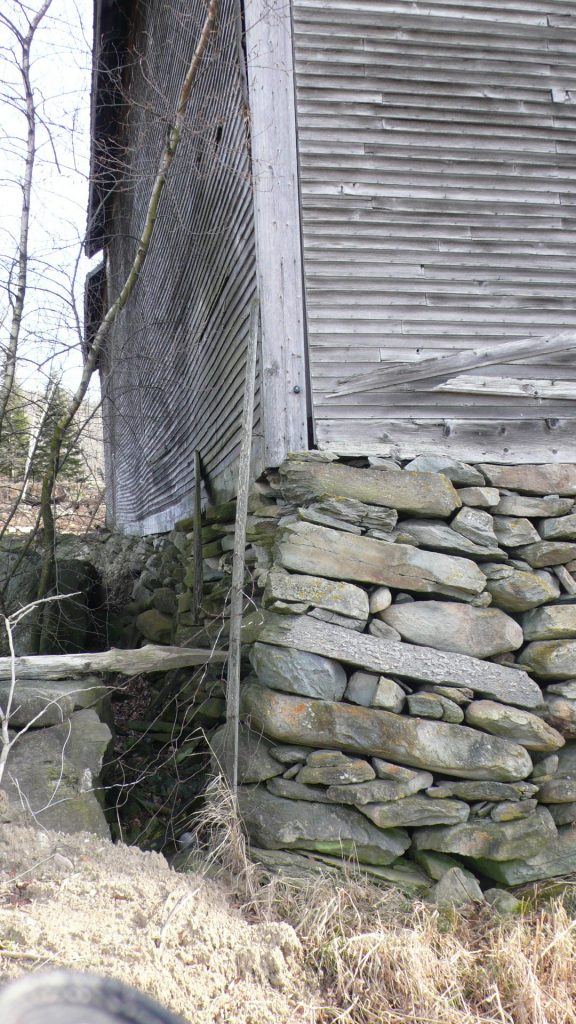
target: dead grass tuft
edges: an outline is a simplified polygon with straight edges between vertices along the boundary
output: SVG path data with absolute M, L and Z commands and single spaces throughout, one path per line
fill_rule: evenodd
M 217 860 L 246 913 L 262 923 L 286 922 L 295 929 L 303 948 L 306 965 L 319 980 L 322 999 L 315 1019 L 322 1024 L 576 1024 L 576 919 L 574 913 L 574 887 L 565 885 L 555 897 L 535 889 L 527 890 L 523 915 L 500 919 L 489 906 L 475 907 L 464 913 L 442 910 L 367 881 L 352 866 L 341 879 L 319 875 L 307 881 L 265 876 L 260 868 L 250 863 L 243 835 L 235 814 L 234 802 L 217 786 L 213 789 L 211 809 L 207 812 L 218 837 Z

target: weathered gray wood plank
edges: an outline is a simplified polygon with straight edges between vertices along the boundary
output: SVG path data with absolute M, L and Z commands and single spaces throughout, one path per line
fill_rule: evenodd
M 16 677 L 30 679 L 67 679 L 89 674 L 114 673 L 131 676 L 153 672 L 164 672 L 176 669 L 203 665 L 213 662 L 223 663 L 228 656 L 222 651 L 154 645 L 149 644 L 137 649 L 112 649 L 103 652 L 19 657 L 15 659 Z M 2 657 L 0 661 L 0 679 L 10 679 L 12 670 L 10 657 Z

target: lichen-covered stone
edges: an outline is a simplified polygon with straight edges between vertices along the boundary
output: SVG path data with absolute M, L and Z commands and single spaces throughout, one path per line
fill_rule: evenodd
M 565 541 L 552 541 L 540 540 L 540 541 L 517 549 L 516 555 L 524 560 L 531 566 L 535 568 L 541 568 L 565 564 L 576 558 L 576 544 Z
M 544 879 L 570 875 L 576 871 L 576 831 L 570 826 L 558 829 L 556 837 L 545 845 L 540 851 L 533 855 L 518 853 L 517 858 L 502 862 L 485 859 L 476 860 L 475 865 L 481 873 L 503 884 L 514 886 Z M 527 824 L 532 822 L 534 818 L 529 818 Z
M 17 682 L 17 688 L 10 715 L 10 726 L 15 729 L 30 725 L 34 728 L 56 725 L 68 718 L 75 710 L 97 706 L 104 700 L 110 692 L 111 688 L 102 683 L 102 677 L 88 676 L 67 680 L 43 680 L 23 678 L 19 676 Z M 6 709 L 11 683 L 8 679 L 0 681 L 0 706 Z
M 241 787 L 237 790 L 239 810 L 251 840 L 264 849 L 299 849 L 343 856 L 354 856 L 362 863 L 390 865 L 404 853 L 411 842 L 406 832 L 396 829 L 385 831 L 377 828 L 358 811 L 335 805 L 289 800 L 276 796 L 263 787 Z
M 263 607 L 273 608 L 277 602 L 298 602 L 335 612 L 352 618 L 367 620 L 369 612 L 369 602 L 366 592 L 353 584 L 325 579 L 318 577 L 274 571 L 268 574 L 263 597 Z
M 560 594 L 560 588 L 558 582 L 548 573 L 541 573 L 522 570 L 509 566 L 495 566 L 489 573 L 486 589 L 492 597 L 494 605 L 505 611 L 512 612 L 526 611 L 558 598 Z M 484 571 L 488 572 L 488 567 L 484 564 Z
M 334 464 L 318 464 L 288 460 L 279 469 L 282 493 L 290 501 L 306 501 L 328 497 L 345 497 L 354 498 L 367 503 L 425 515 L 447 516 L 461 505 L 455 488 L 445 476 L 427 473 L 383 472 L 373 469 L 357 469 L 349 466 Z
M 369 608 L 370 614 L 375 615 L 389 607 L 392 602 L 392 595 L 390 589 L 387 587 L 378 587 L 371 593 L 369 600 Z
M 452 853 L 471 858 L 485 858 L 495 861 L 508 861 L 519 858 L 529 858 L 541 852 L 548 846 L 553 846 L 557 838 L 557 829 L 551 816 L 545 808 L 541 807 L 528 818 L 510 822 L 495 822 L 490 819 L 472 819 L 464 823 L 446 827 L 442 826 L 419 829 L 414 834 L 413 841 L 416 849 L 432 849 L 439 852 Z
M 493 821 L 499 822 L 503 822 L 523 819 L 534 813 L 538 805 L 536 798 L 517 802 L 509 801 L 494 804 L 490 812 L 490 816 Z
M 327 796 L 330 801 L 340 803 L 360 806 L 366 804 L 390 802 L 403 799 L 430 787 L 433 781 L 433 776 L 428 772 L 413 772 L 411 778 L 402 780 L 387 780 L 379 778 L 354 785 L 332 785 L 327 792 Z
M 473 781 L 469 782 L 444 780 L 428 791 L 428 795 L 435 798 L 456 797 L 470 802 L 479 801 L 498 801 L 528 799 L 538 793 L 538 786 L 530 783 L 519 783 L 509 784 L 492 781 Z
M 544 519 L 539 527 L 540 536 L 546 540 L 565 541 L 576 540 L 576 514 L 572 514 L 559 517 Z
M 547 495 L 543 497 L 533 497 L 512 493 L 508 494 L 504 493 L 494 511 L 498 514 L 533 518 L 556 517 L 568 514 L 572 509 L 574 505 L 573 499 L 554 495 Z
M 433 693 L 423 692 L 408 695 L 407 700 L 408 713 L 413 716 L 429 719 L 442 720 L 444 708 L 440 697 Z
M 571 803 L 576 800 L 576 779 L 566 778 L 554 778 L 542 784 L 539 789 L 538 798 L 541 804 Z
M 565 741 L 563 736 L 539 717 L 524 710 L 487 700 L 473 702 L 466 708 L 465 717 L 468 724 L 491 734 L 507 738 L 522 744 L 529 750 L 544 752 L 554 751 L 563 746 Z
M 451 528 L 476 544 L 486 547 L 498 547 L 498 539 L 494 531 L 494 523 L 492 515 L 486 511 L 478 508 L 464 507 L 454 516 L 451 522 Z
M 485 483 L 483 475 L 477 468 L 447 456 L 430 454 L 420 454 L 405 466 L 405 472 L 438 473 L 442 474 L 454 483 L 465 485 L 481 485 Z
M 308 763 L 300 769 L 295 781 L 305 784 L 332 786 L 342 784 L 348 784 L 363 783 L 375 779 L 375 773 L 368 761 L 342 756 L 338 765 L 312 765 Z
M 276 551 L 276 560 L 287 569 L 294 572 L 319 574 L 332 578 L 379 584 L 425 593 L 436 593 L 465 598 L 481 593 L 485 585 L 485 576 L 475 563 L 468 559 L 436 554 L 403 544 L 394 544 L 364 536 L 348 536 L 339 531 L 299 522 L 287 525 L 279 534 Z
M 269 687 L 291 693 L 296 693 L 325 700 L 341 700 L 347 684 L 346 674 L 342 666 L 335 660 L 295 649 L 287 649 L 257 642 L 250 651 L 250 661 L 260 682 Z
M 543 679 L 556 680 L 566 679 L 576 675 L 576 640 L 550 640 L 530 642 L 518 657 L 518 663 L 531 672 Z
M 424 520 L 403 520 L 400 525 L 397 533 L 416 542 L 423 548 L 455 555 L 461 555 L 481 561 L 486 560 L 506 560 L 506 553 L 499 548 L 496 538 L 491 544 L 478 544 L 446 524 Z M 398 535 L 397 542 L 401 539 Z
M 558 463 L 547 465 L 520 465 L 510 466 L 481 464 L 477 467 L 491 485 L 520 492 L 520 493 L 546 496 L 550 495 L 571 496 L 576 495 L 576 464 L 562 464 Z
M 292 779 L 275 777 L 268 780 L 266 784 L 268 791 L 274 795 L 284 799 L 299 800 L 303 800 L 307 802 L 329 803 L 327 794 L 327 790 L 319 786 L 313 786 L 301 783 Z
M 537 542 L 541 539 L 538 532 L 528 518 L 499 515 L 495 515 L 493 518 L 494 529 L 496 537 L 499 543 L 504 546 L 513 548 Z
M 377 707 L 397 713 L 401 712 L 405 701 L 405 693 L 397 683 L 387 677 L 359 671 L 352 673 L 344 697 L 350 702 L 367 707 Z
M 523 633 L 517 622 L 501 610 L 476 608 L 457 602 L 419 601 L 411 604 L 393 605 L 381 614 L 382 619 L 398 631 L 404 640 L 448 651 L 470 655 L 479 658 L 486 658 L 500 653 L 517 650 L 523 644 Z
M 174 626 L 173 619 L 155 608 L 151 608 L 142 612 L 136 617 L 135 622 L 136 627 L 141 634 L 147 639 L 153 643 L 164 644 L 169 644 L 171 640 Z
M 498 505 L 500 498 L 499 490 L 495 488 L 482 486 L 468 486 L 457 489 L 459 496 L 464 506 L 493 509 Z
M 527 641 L 539 640 L 576 639 L 576 604 L 558 604 L 543 607 L 527 612 L 522 618 L 522 624 L 524 636 Z
M 532 762 L 526 750 L 518 744 L 482 733 L 464 726 L 400 716 L 387 712 L 348 705 L 295 697 L 269 690 L 256 684 L 250 684 L 243 689 L 242 706 L 244 714 L 249 716 L 253 727 L 277 742 L 302 744 L 317 748 L 318 744 L 358 754 L 392 759 L 409 766 L 470 779 L 493 779 L 506 782 L 525 779 L 532 771 Z
M 576 739 L 576 700 L 553 694 L 547 693 L 545 697 L 546 715 L 546 720 L 566 739 Z
M 438 825 L 450 825 L 466 821 L 470 813 L 470 809 L 467 803 L 455 800 L 434 801 L 421 794 L 412 796 L 396 801 L 385 803 L 371 803 L 364 805 L 358 805 L 359 810 L 380 828 L 384 829 L 396 827 L 424 827 Z

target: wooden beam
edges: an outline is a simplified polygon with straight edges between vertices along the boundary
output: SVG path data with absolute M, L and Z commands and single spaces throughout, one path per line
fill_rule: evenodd
M 138 649 L 112 649 L 102 652 L 58 655 L 26 656 L 15 658 L 16 678 L 37 679 L 66 679 L 89 674 L 116 673 L 131 677 L 140 674 L 159 672 L 204 665 L 213 662 L 226 662 L 227 652 L 150 644 Z M 0 679 L 11 679 L 12 659 L 4 656 L 0 661 Z
M 576 382 L 565 380 L 512 378 L 508 377 L 484 377 L 463 375 L 456 378 L 452 378 L 432 389 L 436 392 L 442 392 L 462 394 L 491 395 L 537 399 L 555 399 L 572 401 L 576 399 Z M 421 384 L 419 388 L 424 389 L 425 385 Z
M 307 375 L 305 351 L 304 302 L 292 40 L 291 5 L 284 0 L 252 0 L 246 7 L 246 40 L 250 102 L 250 128 L 252 152 L 258 288 L 261 314 L 261 404 L 264 438 L 265 466 L 278 466 L 290 451 L 307 449 Z
M 437 385 L 447 380 L 454 374 L 500 363 L 515 362 L 534 357 L 570 352 L 576 353 L 576 332 L 572 330 L 524 339 L 518 339 L 484 348 L 469 349 L 444 356 L 429 358 L 394 369 L 384 366 L 368 373 L 356 376 L 340 383 L 337 389 L 327 397 L 333 398 L 370 391 L 379 391 L 426 382 Z

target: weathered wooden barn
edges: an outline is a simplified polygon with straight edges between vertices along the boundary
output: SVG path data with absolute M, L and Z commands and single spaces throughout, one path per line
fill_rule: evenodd
M 470 461 L 521 463 L 576 461 L 576 334 L 576 13 L 573 0 L 222 0 L 219 20 L 190 102 L 186 133 L 163 198 L 153 247 L 133 299 L 116 325 L 101 366 L 105 397 L 110 520 L 129 532 L 159 532 L 190 510 L 194 487 L 194 451 L 200 451 L 207 496 L 231 494 L 238 446 L 249 306 L 257 293 L 261 311 L 261 341 L 255 435 L 255 473 L 280 463 L 288 451 L 317 446 L 354 454 L 450 453 Z M 205 0 L 97 0 L 93 102 L 93 169 L 88 252 L 104 251 L 106 274 L 94 294 L 113 294 L 129 268 L 178 89 L 205 15 Z

